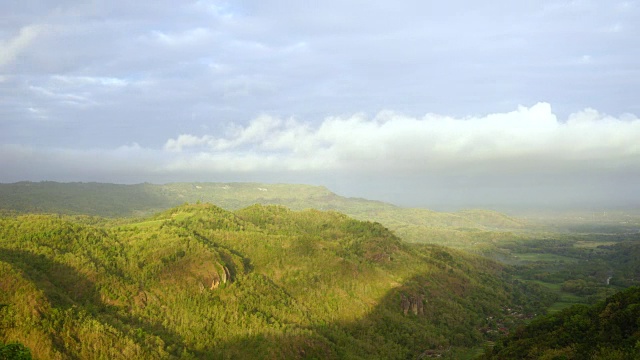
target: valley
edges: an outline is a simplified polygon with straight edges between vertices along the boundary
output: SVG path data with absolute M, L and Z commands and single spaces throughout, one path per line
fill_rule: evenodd
M 322 187 L 278 184 L 206 183 L 154 185 L 71 184 L 45 183 L 0 184 L 0 344 L 23 343 L 36 358 L 240 358 L 252 353 L 257 358 L 472 358 L 541 313 L 562 314 L 573 304 L 593 305 L 620 291 L 638 285 L 640 270 L 640 234 L 634 231 L 639 218 L 627 215 L 622 227 L 615 227 L 616 220 L 580 224 L 557 216 L 553 221 L 510 216 L 489 210 L 468 210 L 451 213 L 403 208 L 381 202 L 341 197 Z

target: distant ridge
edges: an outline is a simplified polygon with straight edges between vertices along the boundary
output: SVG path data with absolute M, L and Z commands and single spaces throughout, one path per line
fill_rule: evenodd
M 146 216 L 185 203 L 205 202 L 214 204 L 228 210 L 235 210 L 255 204 L 272 205 L 282 205 L 294 210 L 310 209 L 339 211 L 357 219 L 376 221 L 393 230 L 405 240 L 413 242 L 433 242 L 449 244 L 454 240 L 463 238 L 469 230 L 494 231 L 504 231 L 520 229 L 525 225 L 522 221 L 498 212 L 486 210 L 466 210 L 454 213 L 438 212 L 426 209 L 404 208 L 383 202 L 358 198 L 348 198 L 335 194 L 325 187 L 299 184 L 227 183 L 200 183 L 138 184 L 132 185 L 97 183 L 19 182 L 8 184 L 0 184 L 0 209 L 24 212 L 79 214 L 112 217 Z

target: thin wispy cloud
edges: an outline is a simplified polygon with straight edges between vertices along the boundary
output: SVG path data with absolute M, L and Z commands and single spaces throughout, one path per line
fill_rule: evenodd
M 0 41 L 0 66 L 4 66 L 14 62 L 21 53 L 26 50 L 40 33 L 44 30 L 42 26 L 33 25 L 23 27 L 19 30 L 18 34 L 13 37 L 3 41 Z

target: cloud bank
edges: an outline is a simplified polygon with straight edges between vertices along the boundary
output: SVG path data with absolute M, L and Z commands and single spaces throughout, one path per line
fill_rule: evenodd
M 111 150 L 78 151 L 55 149 L 44 150 L 12 145 L 2 147 L 0 165 L 9 171 L 4 173 L 2 181 L 49 178 L 53 180 L 142 181 L 233 181 L 240 180 L 317 183 L 337 187 L 348 194 L 378 198 L 413 205 L 430 206 L 429 202 L 477 205 L 536 200 L 545 204 L 564 203 L 634 202 L 640 200 L 636 180 L 640 175 L 640 119 L 630 114 L 614 117 L 589 109 L 572 114 L 567 119 L 559 120 L 548 103 L 538 103 L 530 107 L 520 106 L 515 111 L 461 118 L 432 114 L 417 118 L 384 110 L 371 118 L 361 114 L 328 117 L 316 126 L 293 118 L 282 118 L 265 115 L 257 117 L 244 126 L 230 126 L 220 134 L 182 134 L 168 139 L 162 148 L 143 148 L 136 144 Z
M 422 119 L 384 111 L 371 118 L 359 114 L 345 117 L 327 117 L 317 128 L 296 120 L 265 116 L 257 117 L 246 126 L 230 128 L 221 136 L 184 134 L 166 141 L 164 150 L 173 154 L 174 158 L 168 166 L 173 170 L 222 171 L 259 171 L 269 169 L 284 171 L 332 171 L 403 172 L 416 173 L 441 169 L 490 168 L 500 165 L 510 165 L 510 170 L 539 171 L 544 167 L 557 168 L 640 166 L 640 120 L 631 114 L 616 119 L 589 108 L 573 114 L 565 121 L 559 121 L 548 103 L 539 103 L 529 107 L 520 106 L 516 111 L 476 117 L 457 118 L 428 113 Z

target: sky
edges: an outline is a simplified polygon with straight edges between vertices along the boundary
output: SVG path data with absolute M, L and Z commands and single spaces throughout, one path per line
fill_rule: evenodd
M 35 181 L 90 181 L 124 183 L 188 181 L 290 183 L 320 184 L 342 195 L 435 209 L 484 208 L 640 208 L 640 1 L 599 0 L 375 1 L 234 1 L 98 0 L 92 1 L 8 0 L 0 2 L 0 182 Z

